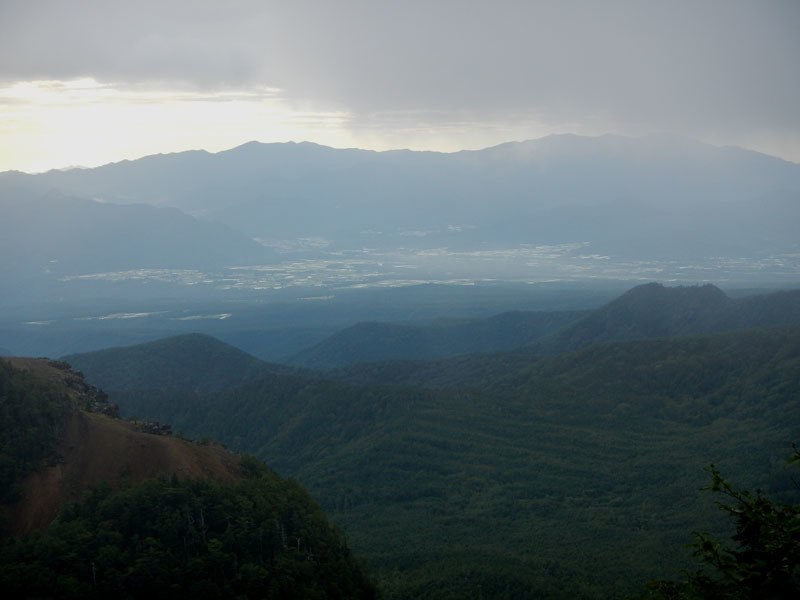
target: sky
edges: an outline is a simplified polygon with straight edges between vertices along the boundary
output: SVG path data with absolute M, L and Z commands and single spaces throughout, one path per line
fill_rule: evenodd
M 570 0 L 548 1 L 352 0 L 230 1 L 0 0 L 0 170 L 39 171 L 70 166 L 93 166 L 144 155 L 194 149 L 219 151 L 253 140 L 265 142 L 310 141 L 336 147 L 457 151 L 559 133 L 641 135 L 670 132 L 718 145 L 738 145 L 800 163 L 800 0 Z

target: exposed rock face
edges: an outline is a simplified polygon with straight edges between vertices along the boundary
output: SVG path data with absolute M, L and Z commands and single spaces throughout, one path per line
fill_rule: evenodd
M 239 456 L 220 446 L 198 443 L 170 436 L 172 427 L 152 421 L 129 421 L 118 418 L 118 407 L 109 402 L 106 394 L 86 382 L 81 373 L 72 369 L 68 363 L 41 358 L 15 358 L 6 359 L 15 369 L 26 372 L 34 379 L 48 381 L 58 393 L 56 398 L 64 404 L 62 429 L 55 443 L 53 458 L 24 475 L 18 483 L 20 493 L 11 503 L 0 507 L 6 516 L 6 524 L 0 532 L 0 543 L 8 536 L 17 536 L 47 527 L 66 503 L 77 500 L 88 489 L 105 481 L 114 488 L 133 482 L 140 482 L 161 474 L 178 476 L 207 477 L 225 483 L 236 481 L 242 477 Z
M 27 371 L 37 376 L 43 377 L 64 387 L 78 409 L 91 413 L 96 413 L 119 419 L 119 407 L 109 401 L 108 396 L 105 392 L 88 383 L 81 371 L 74 370 L 68 362 L 43 358 L 8 358 L 7 360 L 17 369 Z M 172 435 L 172 426 L 149 420 L 135 420 L 128 423 L 134 431 L 155 435 L 168 436 Z
M 150 420 L 131 420 L 130 422 L 136 431 L 148 434 L 170 436 L 172 433 L 172 426 L 168 424 L 162 424 L 156 421 Z
M 44 359 L 52 369 L 52 378 L 66 386 L 78 403 L 80 408 L 89 412 L 98 413 L 117 418 L 119 417 L 119 409 L 117 405 L 109 402 L 107 393 L 86 382 L 82 372 L 73 370 L 70 364 L 64 361 Z

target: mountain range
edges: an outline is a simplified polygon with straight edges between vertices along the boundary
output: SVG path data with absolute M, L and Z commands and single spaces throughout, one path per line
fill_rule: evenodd
M 578 280 L 605 268 L 603 277 L 624 279 L 642 268 L 641 261 L 678 262 L 686 279 L 697 279 L 700 274 L 690 269 L 711 261 L 734 281 L 769 274 L 776 281 L 797 269 L 791 257 L 798 250 L 796 228 L 800 220 L 800 165 L 737 148 L 719 148 L 674 137 L 623 138 L 564 135 L 449 154 L 427 152 L 340 150 L 307 143 L 272 144 L 250 143 L 215 155 L 200 151 L 155 156 L 98 167 L 30 175 L 16 172 L 0 173 L 0 205 L 5 253 L 16 260 L 3 262 L 6 280 L 18 285 L 33 273 L 58 278 L 145 268 L 214 270 L 240 265 L 266 265 L 312 257 L 367 262 L 362 279 L 375 272 L 393 280 L 409 274 L 431 280 L 453 273 L 500 278 L 559 276 Z

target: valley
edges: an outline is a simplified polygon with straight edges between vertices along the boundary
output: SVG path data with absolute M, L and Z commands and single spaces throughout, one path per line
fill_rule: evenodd
M 250 452 L 303 483 L 371 565 L 382 589 L 392 598 L 457 598 L 482 593 L 495 597 L 523 597 L 532 590 L 547 598 L 602 598 L 635 594 L 646 579 L 676 576 L 690 558 L 682 549 L 699 527 L 724 535 L 726 521 L 699 490 L 707 480 L 703 469 L 713 462 L 741 484 L 796 503 L 785 464 L 800 421 L 795 400 L 800 384 L 800 346 L 797 292 L 782 292 L 731 299 L 712 286 L 672 288 L 652 284 L 635 288 L 597 309 L 573 315 L 574 320 L 514 350 L 428 360 L 413 359 L 351 364 L 328 371 L 293 370 L 276 364 L 259 363 L 210 337 L 182 336 L 150 344 L 65 357 L 109 393 L 125 414 L 167 421 L 186 436 L 218 438 L 233 449 Z M 383 343 L 369 334 L 360 344 Z M 238 376 L 230 365 L 248 366 Z

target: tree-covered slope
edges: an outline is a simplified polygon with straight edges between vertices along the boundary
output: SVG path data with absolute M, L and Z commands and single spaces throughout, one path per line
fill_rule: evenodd
M 65 365 L 42 359 L 14 359 L 13 363 L 0 360 L 0 472 L 3 494 L 0 498 L 0 588 L 7 597 L 108 598 L 376 598 L 377 590 L 350 552 L 341 534 L 329 525 L 323 513 L 297 482 L 283 479 L 256 459 L 239 456 L 221 447 L 139 431 L 137 425 L 94 410 L 98 407 L 110 409 L 101 394 Z
M 430 360 L 470 353 L 508 351 L 525 345 L 530 353 L 553 354 L 579 349 L 593 344 L 616 340 L 644 339 L 796 323 L 800 323 L 800 290 L 764 294 L 733 300 L 713 285 L 668 287 L 655 283 L 635 287 L 602 307 L 593 311 L 533 312 L 516 311 L 500 314 L 490 318 L 466 321 L 440 320 L 425 326 L 390 323 L 360 323 L 337 333 L 290 359 L 292 364 L 325 369 L 346 367 L 351 364 L 392 360 Z
M 529 343 L 572 322 L 585 313 L 579 311 L 541 312 L 514 311 L 499 314 L 489 318 L 464 320 L 446 319 L 436 320 L 426 325 L 409 325 L 393 323 L 364 322 L 342 330 L 291 358 L 290 363 L 312 368 L 328 369 L 355 363 L 403 359 L 427 360 L 469 353 L 509 350 Z
M 705 464 L 716 463 L 745 485 L 791 495 L 781 467 L 800 420 L 796 399 L 800 390 L 800 330 L 792 327 L 669 339 L 616 342 L 544 359 L 512 355 L 506 365 L 497 354 L 482 378 L 471 378 L 471 389 L 452 387 L 436 391 L 398 386 L 359 386 L 272 375 L 228 392 L 159 397 L 130 392 L 115 397 L 125 409 L 156 418 L 169 417 L 178 428 L 192 435 L 214 435 L 237 448 L 252 451 L 282 472 L 298 478 L 346 530 L 353 546 L 370 558 L 383 585 L 397 597 L 458 598 L 481 593 L 493 597 L 605 598 L 635 591 L 646 578 L 674 576 L 683 565 L 681 549 L 699 522 L 715 527 L 713 508 L 697 496 Z
M 712 481 L 703 491 L 714 492 L 718 498 L 715 503 L 730 519 L 733 531 L 730 542 L 720 542 L 710 537 L 708 533 L 696 532 L 690 548 L 699 568 L 687 569 L 680 581 L 654 580 L 646 584 L 647 592 L 636 598 L 655 600 L 695 600 L 699 598 L 712 598 L 720 600 L 762 599 L 792 600 L 800 596 L 800 505 L 773 501 L 760 490 L 751 491 L 739 489 L 724 479 L 719 470 L 712 464 L 708 469 Z M 800 454 L 795 445 L 789 463 L 800 464 Z
M 0 505 L 16 499 L 19 494 L 19 483 L 23 476 L 41 466 L 46 460 L 56 458 L 55 449 L 71 409 L 71 403 L 66 392 L 57 388 L 48 382 L 37 378 L 31 374 L 14 368 L 6 360 L 0 360 L 0 430 L 3 434 L 0 446 Z M 4 524 L 0 522 L 0 534 Z
M 732 329 L 750 327 L 762 327 L 783 324 L 800 323 L 800 289 L 779 291 L 769 294 L 762 294 L 745 297 L 734 302 L 734 310 L 727 317 L 727 328 Z
M 237 483 L 228 486 L 205 479 L 158 478 L 113 493 L 107 486 L 96 489 L 65 509 L 56 523 L 48 531 L 10 542 L 0 549 L 0 586 L 13 597 L 104 598 L 301 598 L 364 599 L 377 597 L 376 589 L 352 556 L 340 534 L 329 525 L 323 513 L 296 482 L 284 480 L 264 469 Z
M 714 285 L 665 287 L 657 282 L 638 286 L 545 339 L 531 345 L 531 351 L 541 354 L 552 354 L 574 350 L 595 344 L 609 341 L 653 338 L 731 330 L 775 325 L 800 323 L 800 290 L 758 295 L 733 301 Z
M 682 335 L 729 331 L 770 326 L 800 324 L 800 290 L 783 291 L 749 296 L 734 300 L 712 285 L 669 288 L 653 282 L 633 288 L 618 298 L 530 344 L 510 352 L 471 356 L 459 356 L 432 361 L 412 360 L 379 361 L 345 366 L 327 372 L 325 377 L 361 384 L 387 383 L 420 385 L 438 387 L 479 386 L 498 373 L 525 365 L 534 356 L 545 356 L 568 352 L 611 341 L 659 338 Z
M 117 390 L 132 389 L 215 391 L 237 386 L 266 372 L 277 371 L 291 371 L 285 367 L 266 363 L 236 348 L 207 335 L 199 334 L 187 334 L 163 339 L 143 344 L 65 356 L 64 360 L 83 372 L 98 387 Z

